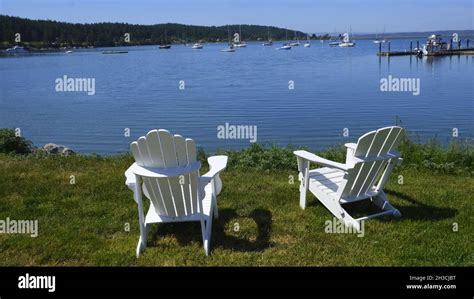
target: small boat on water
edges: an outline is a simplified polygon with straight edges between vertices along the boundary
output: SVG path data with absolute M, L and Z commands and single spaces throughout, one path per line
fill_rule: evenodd
M 272 39 L 270 37 L 270 31 L 268 26 L 268 41 L 263 43 L 262 45 L 265 46 L 272 46 L 273 44 Z
M 309 35 L 307 37 L 307 41 L 305 42 L 304 47 L 309 48 L 307 47 L 311 47 L 311 45 Z
M 334 32 L 334 35 L 332 36 L 331 37 L 328 44 L 329 44 L 330 47 L 334 47 L 339 46 L 339 45 L 341 41 L 341 34 L 337 35 L 336 29 Z
M 290 42 L 286 42 L 288 43 L 284 43 L 280 48 L 277 49 L 282 50 L 291 50 L 292 46 L 291 48 L 291 44 Z M 286 31 L 286 38 L 288 41 L 287 29 Z
M 353 47 L 355 46 L 355 42 L 351 41 L 348 33 L 345 33 L 341 36 L 343 36 L 342 42 L 339 43 L 339 47 Z
M 415 50 L 418 57 L 424 56 L 435 55 L 440 52 L 448 50 L 448 43 L 443 41 L 441 35 L 439 35 L 433 34 L 427 38 L 427 40 L 426 44 L 421 47 L 421 49 L 417 49 Z
M 230 37 L 230 33 L 229 26 L 227 26 L 228 28 L 228 47 L 224 49 L 220 50 L 223 52 L 235 52 L 235 48 L 233 43 L 231 42 Z
M 15 45 L 14 47 L 6 49 L 6 53 L 11 54 L 17 54 L 28 53 L 28 52 L 24 47 Z
M 71 50 L 69 50 L 64 53 L 66 54 L 70 54 L 74 52 Z
M 165 29 L 165 43 L 160 45 L 159 44 L 159 49 L 169 49 L 172 47 L 170 46 L 172 45 L 168 44 L 167 39 L 167 33 Z
M 242 43 L 234 44 L 234 46 L 239 48 L 246 47 L 247 47 L 247 44 L 244 42 L 240 42 Z
M 295 32 L 295 41 L 290 42 L 290 46 L 300 46 L 300 40 L 299 42 L 298 37 L 295 30 L 294 34 Z
M 192 49 L 203 49 L 203 45 L 200 43 L 195 43 L 192 47 Z
M 354 47 L 355 45 L 355 43 L 353 42 L 341 42 L 340 44 L 339 42 L 339 47 Z
M 378 38 L 377 33 L 376 35 L 376 39 L 372 42 L 376 44 L 384 43 L 388 42 L 386 40 L 382 38 Z M 385 34 L 385 26 L 384 28 L 383 35 Z
M 235 49 L 233 45 L 229 45 L 229 47 L 221 50 L 223 52 L 235 52 Z
M 241 25 L 239 25 L 239 33 L 235 33 L 234 36 L 234 44 L 233 42 L 234 47 L 240 48 L 245 47 L 248 45 L 243 41 L 242 40 Z

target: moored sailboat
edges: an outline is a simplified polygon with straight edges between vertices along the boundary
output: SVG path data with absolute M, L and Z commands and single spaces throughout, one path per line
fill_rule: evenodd
M 167 33 L 165 29 L 165 43 L 160 45 L 159 44 L 159 49 L 169 49 L 172 47 L 170 46 L 172 45 L 168 44 L 167 39 Z
M 228 47 L 224 49 L 220 50 L 223 52 L 235 52 L 235 48 L 233 43 L 231 43 L 230 37 L 230 33 L 229 26 L 227 26 L 228 28 Z
M 262 45 L 265 46 L 269 46 L 273 45 L 272 39 L 270 37 L 270 31 L 268 26 L 268 41 L 263 43 Z
M 247 45 L 243 40 L 242 42 L 242 38 L 241 25 L 239 25 L 239 33 L 234 35 L 234 47 L 246 47 Z
M 339 47 L 353 47 L 355 46 L 355 42 L 354 42 L 350 39 L 350 35 L 348 33 L 344 33 L 342 36 L 342 42 L 339 43 Z

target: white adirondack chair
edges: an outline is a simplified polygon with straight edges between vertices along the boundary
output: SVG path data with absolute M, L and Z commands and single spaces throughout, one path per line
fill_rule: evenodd
M 213 216 L 217 219 L 217 200 L 216 196 L 221 192 L 222 184 L 218 174 L 226 168 L 227 156 L 215 156 L 208 159 L 210 170 L 202 176 L 198 175 L 201 163 L 196 160 L 196 147 L 193 139 L 185 139 L 179 135 L 172 136 L 167 130 L 152 130 L 145 136 L 140 137 L 136 142 L 132 142 L 130 146 L 135 161 L 125 173 L 127 186 L 134 192 L 134 198 L 138 205 L 138 210 L 140 230 L 140 237 L 136 251 L 137 258 L 146 247 L 148 233 L 151 223 L 158 223 L 196 221 L 201 222 L 203 244 L 206 255 L 209 254 Z M 150 206 L 145 218 L 144 214 L 142 198 L 142 192 L 150 201 Z
M 383 188 L 389 177 L 395 165 L 399 165 L 402 160 L 399 153 L 395 149 L 403 137 L 404 131 L 401 127 L 391 126 L 367 133 L 358 139 L 358 143 L 346 143 L 347 151 L 345 164 L 328 160 L 306 151 L 300 150 L 293 152 L 297 156 L 300 184 L 300 207 L 305 210 L 307 190 L 311 191 L 330 212 L 347 226 L 351 226 L 360 232 L 360 221 L 389 214 L 396 216 L 401 216 L 400 212 L 389 203 Z M 345 211 L 342 204 L 369 199 L 382 210 L 382 212 L 355 219 Z M 310 170 L 310 161 L 325 167 Z

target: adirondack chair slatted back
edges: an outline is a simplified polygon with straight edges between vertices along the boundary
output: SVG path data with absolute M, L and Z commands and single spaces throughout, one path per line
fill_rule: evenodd
M 196 162 L 196 147 L 193 139 L 185 139 L 179 135 L 172 136 L 167 130 L 152 130 L 145 136 L 139 137 L 138 141 L 131 143 L 131 151 L 138 166 L 161 168 L 183 166 Z M 187 174 L 181 175 L 176 177 L 158 178 L 151 178 L 143 177 L 142 180 L 149 194 L 150 199 L 158 214 L 166 216 L 176 217 L 194 214 L 200 211 L 198 203 L 198 170 Z
M 373 189 L 374 185 L 379 181 L 386 169 L 392 157 L 387 154 L 392 150 L 400 143 L 403 135 L 403 130 L 401 127 L 393 126 L 370 132 L 360 137 L 354 152 L 354 156 L 359 159 L 349 171 L 347 177 L 347 182 L 341 191 L 339 189 L 341 198 L 358 198 L 362 197 Z

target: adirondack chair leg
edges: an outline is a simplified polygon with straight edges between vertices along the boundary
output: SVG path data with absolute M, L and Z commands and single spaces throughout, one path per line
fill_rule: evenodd
M 140 230 L 140 236 L 136 251 L 136 253 L 137 259 L 140 255 L 146 247 L 146 243 L 148 230 L 146 223 L 145 225 L 145 219 L 144 215 L 142 198 L 140 184 L 140 177 L 136 175 L 136 182 L 134 190 L 134 196 L 138 205 L 139 224 Z
M 300 184 L 300 207 L 304 210 L 306 206 L 306 195 L 308 190 L 309 178 L 309 161 L 298 157 L 297 161 L 298 163 L 299 176 Z
M 400 217 L 401 216 L 401 212 L 390 204 L 386 195 L 383 191 L 381 191 L 378 196 L 371 198 L 371 201 L 381 209 L 385 211 L 392 211 L 394 216 Z
M 217 198 L 217 183 L 218 183 L 215 178 L 211 181 L 212 189 L 212 200 L 213 210 L 214 218 L 218 218 Z
M 203 219 L 202 218 L 201 223 L 202 236 L 203 246 L 206 253 L 206 257 L 208 255 L 207 248 L 206 231 L 206 221 Z
M 351 226 L 358 232 L 360 232 L 361 227 L 360 222 L 355 219 L 346 212 L 342 218 L 342 222 L 343 221 L 345 226 Z
M 341 221 L 347 226 L 351 226 L 358 231 L 360 231 L 360 225 L 359 221 L 355 220 L 349 213 L 347 213 L 340 203 L 335 201 L 335 200 L 328 198 L 318 198 L 318 199 L 335 217 Z
M 208 215 L 210 216 L 206 219 L 201 220 L 201 224 L 203 240 L 203 246 L 207 257 L 209 254 L 210 249 L 210 245 L 212 229 L 212 221 L 213 215 Z M 211 208 L 211 212 L 212 214 L 212 210 Z
M 209 218 L 206 222 L 206 236 L 207 242 L 205 250 L 206 250 L 206 255 L 209 255 L 210 249 L 211 240 L 212 228 L 213 217 L 211 214 Z

